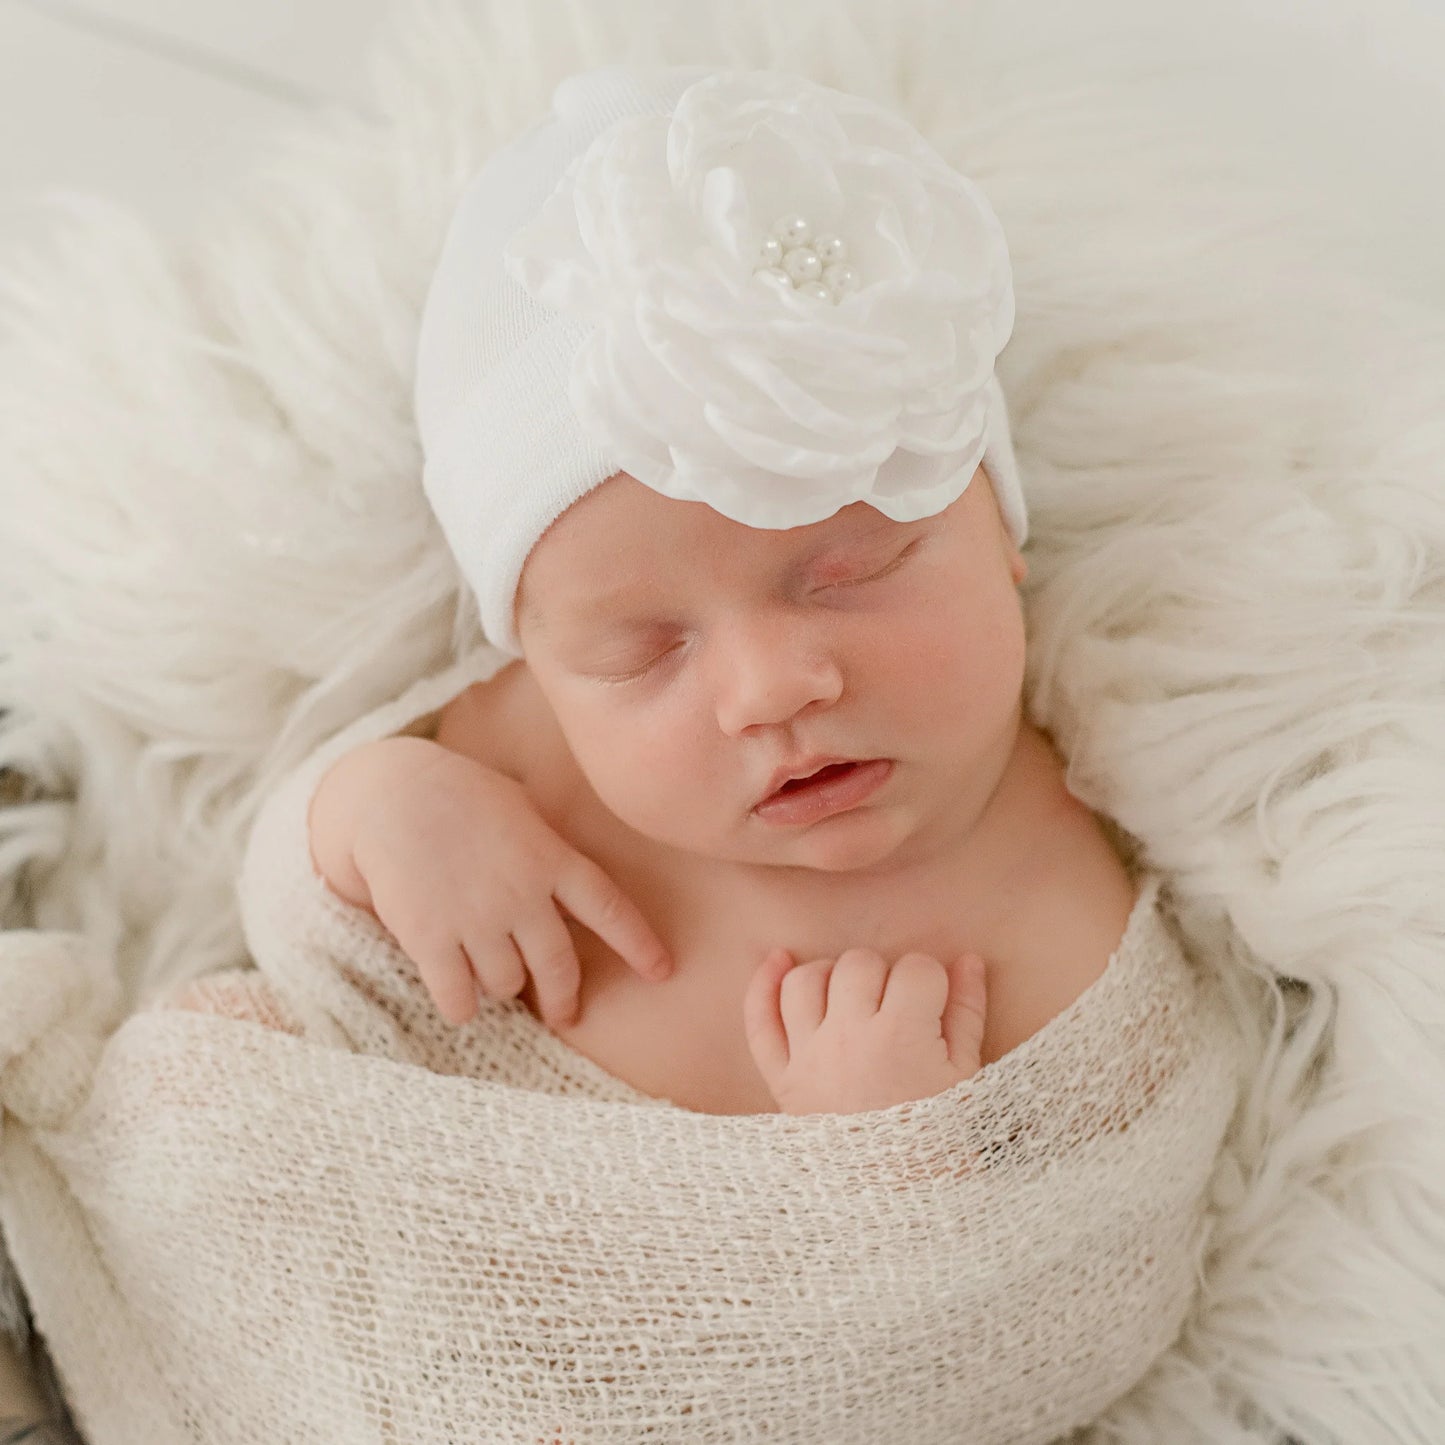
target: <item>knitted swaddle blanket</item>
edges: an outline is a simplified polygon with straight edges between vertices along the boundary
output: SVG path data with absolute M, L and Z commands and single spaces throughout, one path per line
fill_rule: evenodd
M 491 1004 L 460 1030 L 441 1022 L 412 966 L 374 919 L 333 896 L 311 867 L 304 814 L 321 771 L 356 742 L 401 730 L 506 659 L 489 652 L 425 681 L 332 739 L 285 778 L 256 819 L 241 880 L 241 902 L 256 969 L 217 973 L 195 990 L 203 1010 L 154 1005 L 114 1027 L 106 970 L 74 935 L 9 933 L 0 947 L 0 1097 L 6 1110 L 0 1178 L 5 1233 L 81 1425 L 93 1445 L 518 1442 L 768 1441 L 867 1445 L 1046 1441 L 1089 1420 L 1136 1381 L 1179 1331 L 1208 1237 L 1210 1173 L 1242 1079 L 1238 1043 L 1210 974 L 1181 948 L 1153 875 L 1103 976 L 1040 1032 L 969 1080 L 929 1099 L 856 1115 L 702 1115 L 642 1094 L 563 1043 L 515 1000 Z

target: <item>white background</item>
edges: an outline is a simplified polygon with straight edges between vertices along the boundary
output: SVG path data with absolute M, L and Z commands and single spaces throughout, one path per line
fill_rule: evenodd
M 0 251 L 18 239 L 33 241 L 48 223 L 34 199 L 48 186 L 114 195 L 159 220 L 185 217 L 205 193 L 247 162 L 264 128 L 285 127 L 318 103 L 358 104 L 364 93 L 360 67 L 373 28 L 387 0 L 0 0 Z
M 360 65 L 388 0 L 0 0 L 0 255 L 10 244 L 43 236 L 46 218 L 36 199 L 48 186 L 99 192 L 118 198 L 162 222 L 185 217 L 210 188 L 220 186 L 257 146 L 258 131 L 281 126 L 317 104 L 359 104 L 365 94 Z M 1364 64 L 1390 53 L 1396 56 L 1445 55 L 1445 0 L 1259 0 L 1304 22 L 1343 32 Z

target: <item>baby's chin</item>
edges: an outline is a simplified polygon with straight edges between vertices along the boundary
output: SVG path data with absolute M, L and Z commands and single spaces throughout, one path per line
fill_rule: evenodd
M 899 849 L 908 833 L 898 818 L 883 810 L 858 808 L 796 829 L 775 829 L 751 819 L 740 836 L 723 844 L 718 840 L 695 840 L 689 851 L 725 863 L 777 873 L 794 872 L 816 876 L 875 874 L 883 876 L 905 865 Z
M 664 816 L 649 816 L 651 809 L 640 809 L 633 806 L 604 804 L 617 820 L 659 849 L 737 867 L 825 875 L 889 874 L 919 860 L 926 840 L 917 835 L 918 822 L 899 806 L 858 806 L 807 825 L 781 827 L 749 815 L 717 830 L 688 827 L 675 811 Z
M 862 807 L 827 818 L 787 836 L 761 840 L 757 860 L 761 864 L 805 869 L 817 873 L 837 874 L 888 873 L 901 865 L 900 848 L 907 836 L 896 816 L 887 810 Z

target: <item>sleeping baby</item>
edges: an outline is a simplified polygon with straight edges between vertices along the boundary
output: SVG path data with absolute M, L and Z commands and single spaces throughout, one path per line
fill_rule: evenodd
M 780 76 L 669 76 L 674 207 L 693 206 L 707 251 L 665 207 L 641 146 L 663 102 L 617 68 L 564 82 L 549 120 L 491 159 L 461 202 L 428 298 L 418 361 L 417 402 L 429 499 L 480 604 L 487 638 L 514 660 L 447 703 L 426 727 L 359 746 L 325 776 L 309 814 L 314 865 L 341 898 L 373 913 L 414 962 L 444 1019 L 463 1026 L 483 1001 L 516 998 L 575 1049 L 644 1092 L 710 1113 L 858 1111 L 946 1090 L 1032 1036 L 1099 978 L 1122 938 L 1139 894 L 1096 820 L 1069 792 L 1054 748 L 1022 715 L 1025 509 L 994 364 L 1014 322 L 1011 277 L 1002 229 L 978 187 L 943 163 L 908 126 L 861 101 Z
M 1030 1037 L 1100 975 L 1124 932 L 1136 891 L 1096 820 L 1066 789 L 1058 755 L 1020 713 L 1024 631 L 1016 586 L 1025 568 L 981 466 L 958 498 L 934 515 L 898 523 L 857 502 L 821 522 L 776 532 L 748 527 L 696 502 L 663 497 L 621 472 L 569 507 L 528 555 L 516 604 L 524 656 L 452 699 L 435 718 L 432 735 L 383 737 L 349 752 L 322 778 L 310 816 L 314 863 L 341 898 L 371 911 L 398 938 L 449 1023 L 466 1023 L 483 996 L 520 998 L 571 1045 L 641 1090 L 710 1113 L 850 1111 L 878 1108 L 945 1090 Z
M 238 892 L 254 967 L 206 977 L 142 1024 L 163 1052 L 141 1092 L 184 1198 L 210 1211 L 193 1259 L 175 1260 L 175 1230 L 158 1222 L 144 1278 L 169 1270 L 181 1315 L 218 1249 L 247 1260 L 248 1320 L 307 1319 L 305 1370 L 277 1373 L 272 1438 L 304 1438 L 312 1401 L 354 1400 L 363 1438 L 452 1439 L 745 1439 L 938 1442 L 1044 1442 L 1086 1422 L 1143 1376 L 1186 1319 L 1209 1232 L 1209 1182 L 1233 1104 L 1238 1056 L 1206 971 L 1182 947 L 1161 876 L 1134 877 L 1023 706 L 1027 514 L 995 366 L 1015 316 L 1003 229 L 982 194 L 903 121 L 874 104 L 784 73 L 606 68 L 564 80 L 545 119 L 494 155 L 462 195 L 425 303 L 415 389 L 427 499 L 478 608 L 487 646 L 327 740 L 274 791 L 254 825 Z

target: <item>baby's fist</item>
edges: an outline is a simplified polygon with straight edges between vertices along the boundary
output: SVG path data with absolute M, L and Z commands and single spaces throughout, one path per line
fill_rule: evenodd
M 948 966 L 921 952 L 907 953 L 890 966 L 875 950 L 856 948 L 834 958 L 796 964 L 787 949 L 773 949 L 755 973 L 744 1000 L 745 1029 L 754 1061 L 784 1114 L 851 1113 L 879 1109 L 940 1093 L 979 1072 L 986 1005 L 985 961 L 976 954 L 964 954 Z

